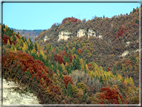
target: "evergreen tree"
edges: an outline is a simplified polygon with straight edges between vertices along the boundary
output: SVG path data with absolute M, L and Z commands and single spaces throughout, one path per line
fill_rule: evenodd
M 60 64 L 58 68 L 61 74 L 63 71 L 62 67 L 61 68 Z
M 56 65 L 54 65 L 53 68 L 54 73 L 56 73 Z
M 74 58 L 72 63 L 73 65 L 73 70 L 77 69 L 76 68 L 76 63 Z
M 118 96 L 118 100 L 119 104 L 122 104 L 119 94 Z
M 134 64 L 132 70 L 133 72 L 135 69 Z
M 35 42 L 35 49 L 37 52 L 37 44 Z
M 116 68 L 114 64 L 113 70 L 113 74 L 117 73 L 116 72 Z
M 63 93 L 66 95 L 65 85 L 63 85 L 62 90 L 63 88 Z
M 83 99 L 86 103 L 86 94 L 84 90 L 83 97 Z
M 122 71 L 125 71 L 124 64 L 122 66 Z
M 81 64 L 80 66 L 80 61 L 79 57 L 77 57 L 76 62 L 76 69 L 79 69 L 80 71 Z
M 51 61 L 53 62 L 54 61 L 54 57 L 52 53 L 51 55 Z
M 72 97 L 72 89 L 70 81 L 69 81 L 67 89 L 68 91 L 68 96 Z

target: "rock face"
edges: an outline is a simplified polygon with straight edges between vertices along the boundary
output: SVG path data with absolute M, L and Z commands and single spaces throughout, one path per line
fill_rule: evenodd
M 72 33 L 70 32 L 66 32 L 63 31 L 59 32 L 59 36 L 58 34 L 59 38 L 58 41 L 63 40 L 61 39 L 65 40 L 69 40 L 67 39 L 70 38 Z
M 13 104 L 11 105 L 15 104 L 13 105 L 17 104 L 15 105 L 20 104 L 20 105 L 25 104 L 39 104 L 37 105 L 41 106 L 39 103 L 39 102 L 36 96 L 33 95 L 33 93 L 26 92 L 22 92 L 22 87 L 20 87 L 20 85 L 15 83 L 11 81 L 6 81 L 4 78 L 3 81 L 3 105 L 9 105 Z M 0 91 L 1 89 L 1 84 L 0 86 Z M 0 79 L 1 81 L 1 77 Z
M 50 39 L 51 38 L 48 38 L 47 34 L 44 39 L 44 42 Z
M 104 36 L 100 35 L 97 36 L 95 31 L 94 31 L 90 29 L 89 28 L 88 32 L 86 30 L 82 29 L 79 29 L 78 33 L 77 31 L 77 37 L 89 36 L 87 37 L 90 38 L 91 36 L 94 37 L 101 39 L 104 38 L 102 37 Z M 58 34 L 59 38 L 58 41 L 62 40 L 60 39 L 65 40 L 69 40 L 67 39 L 71 38 L 71 34 L 73 33 L 69 32 L 66 32 L 63 31 L 59 32 L 59 36 Z M 87 36 L 86 33 L 86 31 L 87 32 Z
M 80 29 L 77 33 L 77 37 L 81 37 L 85 36 L 85 32 L 87 32 L 83 29 Z
M 96 37 L 96 32 L 92 31 L 94 30 L 89 29 L 88 32 L 88 39 L 91 35 L 92 36 Z

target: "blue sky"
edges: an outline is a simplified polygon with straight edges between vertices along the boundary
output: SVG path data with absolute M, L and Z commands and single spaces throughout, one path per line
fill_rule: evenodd
M 85 18 L 87 20 L 91 19 L 90 20 L 96 15 L 97 17 L 101 17 L 104 15 L 110 18 L 115 15 L 125 14 L 127 13 L 129 14 L 133 9 L 134 8 L 139 7 L 140 4 L 138 3 L 3 3 L 3 22 L 4 24 L 9 26 L 10 27 L 18 29 L 26 29 L 30 30 L 39 29 L 48 29 L 55 23 L 61 23 L 64 18 L 68 17 L 72 17 L 78 18 L 82 20 Z

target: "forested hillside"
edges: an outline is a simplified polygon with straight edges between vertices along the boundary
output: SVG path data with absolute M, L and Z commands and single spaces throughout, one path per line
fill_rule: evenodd
M 36 95 L 40 101 L 41 104 L 139 104 L 139 51 L 135 51 L 139 48 L 139 8 L 135 8 L 129 15 L 125 15 L 115 16 L 112 18 L 101 18 L 95 17 L 94 19 L 87 21 L 74 18 L 64 18 L 61 24 L 54 24 L 51 28 L 46 31 L 44 31 L 36 38 L 36 42 L 34 43 L 29 39 L 27 39 L 19 33 L 18 34 L 12 30 L 8 26 L 2 25 L 2 43 L 3 47 L 2 54 L 2 73 L 3 78 L 17 82 L 24 87 L 24 91 L 28 91 Z M 91 37 L 88 39 L 87 37 L 77 38 L 76 34 L 79 29 L 84 29 L 86 30 L 90 28 L 103 35 L 103 39 Z M 70 39 L 67 41 L 61 41 L 57 42 L 59 32 L 64 30 L 65 31 L 69 31 L 73 33 L 74 38 Z M 51 40 L 44 42 L 42 41 L 45 35 L 49 36 Z M 130 52 L 126 55 L 121 55 L 126 51 Z
M 33 41 L 31 42 L 36 42 L 34 41 L 35 37 L 36 37 L 43 31 L 45 30 L 28 30 L 24 29 L 22 30 L 10 28 L 11 29 L 15 32 L 18 33 L 18 32 L 22 35 L 20 36 L 24 36 L 27 40 L 29 38 Z

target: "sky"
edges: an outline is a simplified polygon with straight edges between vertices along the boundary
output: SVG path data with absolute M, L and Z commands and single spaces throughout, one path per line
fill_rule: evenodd
M 110 18 L 114 16 L 115 15 L 126 14 L 126 13 L 130 14 L 130 13 L 133 9 L 134 8 L 138 7 L 141 5 L 138 3 L 95 3 L 27 3 L 20 3 L 16 2 L 18 3 L 3 3 L 3 15 L 2 13 L 3 20 L 3 24 L 8 25 L 8 27 L 18 29 L 23 29 L 32 30 L 39 29 L 43 29 L 47 30 L 48 29 L 55 23 L 61 23 L 64 18 L 68 17 L 72 17 L 72 16 L 81 20 L 85 19 L 86 17 L 86 21 L 90 19 L 90 20 L 95 16 L 99 17 L 103 17 L 103 15 L 106 17 Z

